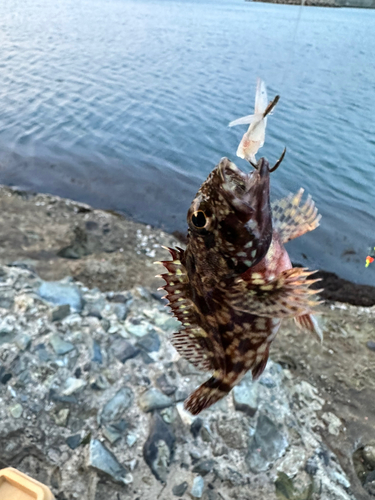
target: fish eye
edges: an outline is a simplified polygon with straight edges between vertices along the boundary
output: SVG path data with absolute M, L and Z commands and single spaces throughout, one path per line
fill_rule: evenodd
M 205 213 L 201 210 L 194 212 L 191 219 L 192 223 L 196 228 L 200 229 L 205 227 L 207 223 L 207 219 Z

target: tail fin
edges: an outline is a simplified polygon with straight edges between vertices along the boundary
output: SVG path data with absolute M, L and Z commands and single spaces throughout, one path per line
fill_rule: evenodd
M 199 414 L 203 410 L 209 407 L 227 395 L 232 388 L 221 379 L 212 376 L 211 378 L 195 390 L 184 403 L 185 408 L 194 415 Z

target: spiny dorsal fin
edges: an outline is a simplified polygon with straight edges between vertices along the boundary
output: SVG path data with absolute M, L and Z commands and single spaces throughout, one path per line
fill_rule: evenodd
M 228 291 L 228 300 L 231 300 L 235 309 L 245 311 L 262 317 L 279 318 L 294 317 L 312 313 L 314 308 L 321 303 L 312 299 L 311 295 L 321 292 L 321 290 L 313 290 L 308 287 L 319 280 L 306 279 L 314 273 L 304 268 L 292 268 L 282 272 L 273 280 L 265 280 L 260 273 L 254 273 L 245 281 L 240 278 L 232 289 Z
M 212 362 L 213 350 L 209 339 L 205 331 L 197 324 L 198 320 L 198 315 L 194 304 L 190 297 L 190 285 L 186 269 L 182 262 L 184 255 L 184 251 L 179 248 L 175 249 L 167 248 L 171 255 L 173 260 L 158 262 L 164 266 L 168 272 L 160 275 L 167 283 L 162 287 L 167 293 L 165 297 L 168 301 L 174 315 L 182 324 L 181 330 L 173 335 L 172 343 L 181 356 L 185 358 L 200 370 L 208 371 L 213 369 Z
M 318 215 L 318 211 L 312 199 L 309 195 L 304 205 L 300 207 L 300 203 L 304 190 L 302 187 L 296 194 L 290 194 L 286 197 L 282 199 L 274 201 L 271 205 L 274 229 L 278 231 L 280 235 L 282 243 L 289 241 L 317 228 L 322 215 Z

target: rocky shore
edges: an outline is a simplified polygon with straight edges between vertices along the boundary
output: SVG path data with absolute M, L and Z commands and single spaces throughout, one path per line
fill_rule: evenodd
M 330 301 L 323 306 L 320 321 L 325 337 L 323 344 L 297 330 L 287 321 L 274 343 L 268 368 L 256 384 L 247 377 L 227 398 L 195 418 L 183 410 L 183 400 L 206 376 L 179 357 L 168 340 L 177 326 L 156 290 L 160 284 L 153 261 L 167 256 L 160 246 L 177 243 L 171 236 L 113 214 L 47 195 L 33 195 L 2 188 L 0 194 L 1 212 L 0 291 L 0 467 L 14 466 L 48 485 L 58 500 L 186 499 L 291 500 L 370 500 L 375 497 L 375 308 L 349 305 Z

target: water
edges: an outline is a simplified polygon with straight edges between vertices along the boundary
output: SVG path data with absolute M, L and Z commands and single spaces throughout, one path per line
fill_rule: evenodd
M 66 196 L 101 207 L 118 210 L 136 219 L 170 230 L 185 230 L 185 214 L 202 181 L 223 155 L 234 159 L 238 143 L 246 127 L 227 128 L 229 121 L 252 111 L 256 77 L 266 80 L 270 98 L 279 92 L 281 100 L 268 124 L 266 145 L 260 152 L 274 162 L 286 145 L 288 150 L 284 163 L 272 177 L 274 196 L 282 196 L 303 186 L 314 198 L 323 216 L 320 229 L 288 245 L 293 259 L 305 265 L 333 271 L 353 281 L 375 285 L 375 266 L 364 268 L 368 245 L 375 244 L 375 134 L 374 103 L 375 95 L 375 10 L 329 9 L 253 3 L 236 0 L 66 0 L 59 2 L 43 0 L 1 0 L 0 8 L 0 183 Z M 246 163 L 237 158 L 238 167 L 247 168 Z

